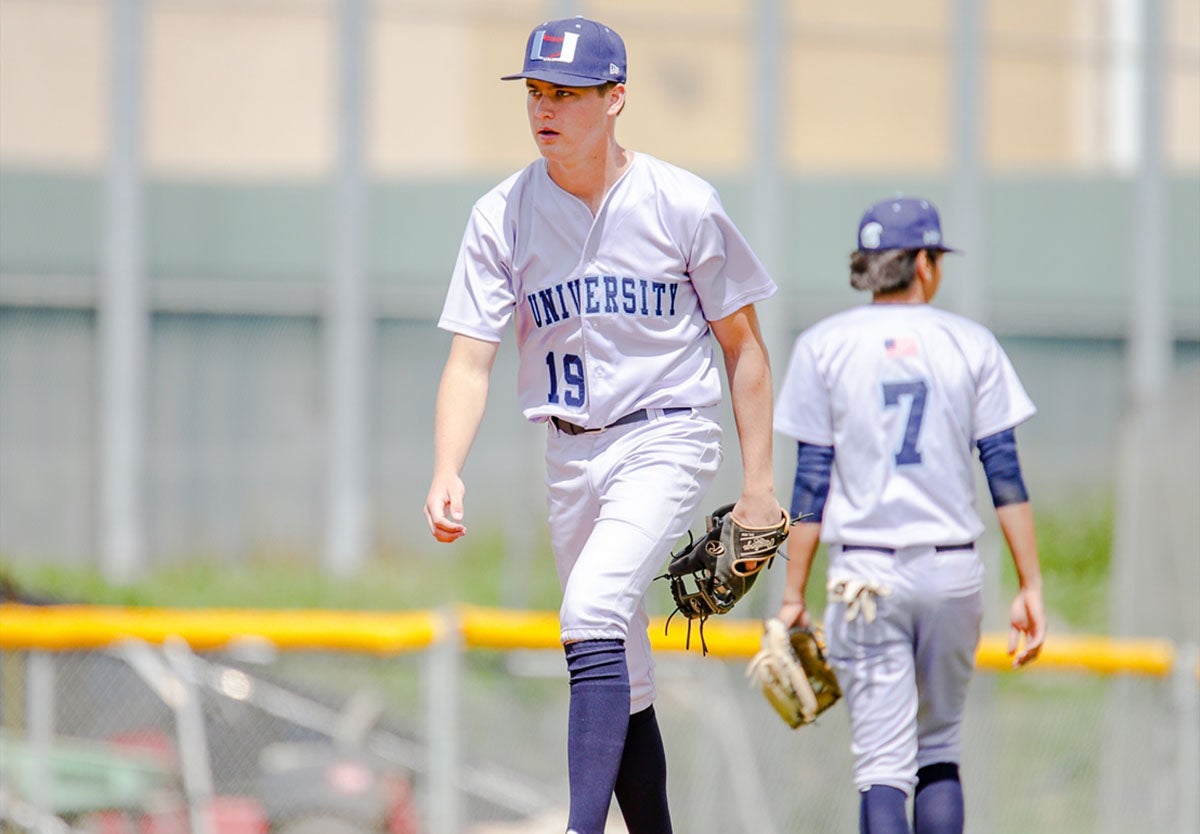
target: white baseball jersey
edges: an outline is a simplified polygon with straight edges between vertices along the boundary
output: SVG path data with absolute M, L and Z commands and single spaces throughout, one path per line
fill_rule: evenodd
M 1036 413 L 1010 362 L 992 333 L 978 323 L 926 304 L 871 304 L 838 313 L 815 324 L 798 337 L 776 406 L 775 430 L 804 442 L 835 447 L 834 468 L 820 536 L 824 542 L 892 547 L 973 542 L 985 528 L 975 509 L 974 449 L 976 440 L 1015 426 Z
M 722 396 L 707 323 L 771 296 L 777 288 L 723 209 L 714 187 L 695 175 L 640 152 L 608 193 L 595 218 L 583 202 L 553 182 L 541 158 L 502 183 L 474 204 L 438 327 L 488 341 L 498 342 L 513 318 L 519 350 L 518 392 L 523 414 L 532 421 L 557 416 L 590 428 L 605 426 L 636 409 L 716 405 Z

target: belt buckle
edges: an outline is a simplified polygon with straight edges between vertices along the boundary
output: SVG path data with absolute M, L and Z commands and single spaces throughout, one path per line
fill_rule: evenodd
M 571 436 L 577 436 L 581 434 L 594 433 L 602 432 L 605 428 L 590 429 L 580 426 L 555 415 L 551 419 L 558 430 Z

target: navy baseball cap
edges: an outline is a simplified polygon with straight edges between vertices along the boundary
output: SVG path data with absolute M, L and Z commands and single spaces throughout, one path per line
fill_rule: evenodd
M 904 250 L 927 249 L 948 252 L 959 251 L 944 244 L 938 212 L 935 206 L 928 200 L 912 197 L 897 197 L 875 203 L 861 217 L 858 232 L 858 251 Z
M 503 76 L 501 80 L 534 79 L 562 86 L 582 87 L 597 86 L 611 82 L 625 83 L 626 77 L 626 50 L 622 39 L 615 31 L 600 23 L 578 16 L 574 18 L 545 22 L 535 27 L 528 39 L 523 70 L 519 73 Z

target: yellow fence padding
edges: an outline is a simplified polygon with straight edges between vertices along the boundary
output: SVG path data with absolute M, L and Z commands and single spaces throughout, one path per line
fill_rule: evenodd
M 436 611 L 373 612 L 330 610 L 189 609 L 91 606 L 33 606 L 0 604 L 0 649 L 81 650 L 102 648 L 129 637 L 160 644 L 167 636 L 180 636 L 196 650 L 217 650 L 244 640 L 267 640 L 283 650 L 316 650 L 394 653 L 422 650 L 446 636 L 457 635 L 466 648 L 502 650 L 556 648 L 560 646 L 557 613 L 464 606 Z M 1176 648 L 1170 641 L 1052 633 L 1033 669 L 1076 670 L 1102 674 L 1168 675 L 1175 664 Z M 757 620 L 710 618 L 703 629 L 709 655 L 725 659 L 748 658 L 758 649 L 762 626 Z M 652 618 L 648 632 L 654 649 L 665 652 L 689 652 L 688 621 L 676 616 L 667 627 L 666 617 Z M 999 671 L 1012 668 L 1005 634 L 985 634 L 976 659 L 980 668 Z M 690 652 L 701 654 L 699 624 L 691 623 Z
M 388 613 L 318 610 L 181 609 L 85 606 L 28 606 L 0 604 L 0 648 L 17 649 L 70 650 L 102 648 L 126 637 L 160 644 L 166 637 L 177 634 L 198 650 L 218 649 L 245 639 L 264 639 L 283 649 L 316 649 L 379 652 L 400 652 L 424 648 L 439 638 L 443 621 L 428 611 Z

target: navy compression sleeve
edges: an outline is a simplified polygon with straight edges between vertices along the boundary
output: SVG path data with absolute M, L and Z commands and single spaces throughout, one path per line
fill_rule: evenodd
M 1011 428 L 983 438 L 978 441 L 980 458 L 986 475 L 994 506 L 998 508 L 1010 504 L 1022 503 L 1028 500 L 1028 496 L 1022 475 L 1016 447 L 1015 433 Z
M 800 441 L 798 445 L 798 457 L 791 508 L 792 518 L 798 518 L 810 522 L 821 522 L 830 487 L 834 450 L 832 446 L 810 444 Z

